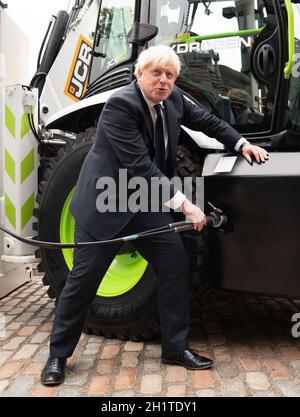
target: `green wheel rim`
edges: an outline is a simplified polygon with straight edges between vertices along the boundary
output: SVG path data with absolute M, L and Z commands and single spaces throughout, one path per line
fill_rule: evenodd
M 148 265 L 147 261 L 137 252 L 126 253 L 116 256 L 110 266 L 97 291 L 97 296 L 108 297 L 115 297 L 124 294 L 132 289 L 141 279 Z M 75 190 L 73 189 L 66 200 L 62 212 L 60 222 L 60 239 L 61 243 L 74 242 L 74 237 L 75 221 L 69 209 L 70 203 Z M 73 249 L 63 249 L 62 251 L 66 263 L 69 269 L 71 270 L 73 263 Z

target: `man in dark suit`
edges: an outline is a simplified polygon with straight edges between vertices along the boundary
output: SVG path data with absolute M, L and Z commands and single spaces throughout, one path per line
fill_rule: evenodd
M 253 155 L 258 162 L 264 162 L 268 157 L 264 149 L 251 145 L 226 123 L 188 101 L 174 84 L 180 70 L 179 58 L 172 49 L 166 46 L 157 46 L 143 51 L 138 60 L 135 73 L 137 80 L 112 95 L 105 105 L 98 123 L 96 140 L 84 162 L 70 209 L 76 221 L 75 242 L 108 239 L 160 227 L 174 221 L 168 209 L 178 209 L 193 222 L 195 230 L 201 231 L 205 224 L 205 214 L 168 180 L 176 174 L 176 157 L 181 125 L 205 132 L 208 136 L 216 138 L 232 151 L 242 149 L 243 156 L 250 162 Z M 188 282 L 187 278 L 189 267 L 188 256 L 180 235 L 170 233 L 136 241 L 135 246 L 145 259 L 151 263 L 159 278 L 161 335 L 162 339 L 162 363 L 183 365 L 189 369 L 206 369 L 214 363 L 189 348 L 188 337 L 189 327 Z M 60 297 L 52 330 L 50 345 L 50 356 L 42 372 L 41 380 L 44 385 L 55 385 L 63 382 L 66 359 L 72 355 L 81 334 L 87 312 L 101 280 L 116 254 L 120 246 L 110 244 L 103 246 L 75 249 L 73 266 Z M 129 179 L 142 176 L 150 186 L 152 178 L 160 178 L 160 206 L 157 212 L 150 211 L 120 210 L 103 211 L 99 204 L 99 179 L 110 177 L 116 184 L 117 193 L 109 197 L 118 209 L 123 196 L 119 186 L 119 173 L 126 168 Z

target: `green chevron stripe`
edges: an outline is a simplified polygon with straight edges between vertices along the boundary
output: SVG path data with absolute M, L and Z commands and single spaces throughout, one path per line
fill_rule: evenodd
M 21 123 L 21 139 L 30 131 L 30 127 L 28 119 L 28 114 L 26 113 L 22 116 Z
M 23 160 L 21 163 L 21 181 L 22 185 L 23 183 L 26 179 L 32 172 L 34 169 L 34 149 L 32 149 Z
M 15 161 L 7 150 L 6 148 L 5 151 L 5 170 L 13 182 L 14 184 L 15 182 L 15 174 L 16 176 L 15 169 Z
M 16 211 L 15 207 L 11 201 L 6 193 L 5 194 L 5 214 L 8 219 L 14 228 L 15 230 L 16 228 Z
M 21 212 L 21 228 L 23 229 L 31 218 L 33 214 L 34 204 L 34 192 L 25 203 L 22 207 Z
M 5 105 L 5 125 L 15 140 L 16 134 L 16 121 L 15 117 L 13 113 L 7 105 Z

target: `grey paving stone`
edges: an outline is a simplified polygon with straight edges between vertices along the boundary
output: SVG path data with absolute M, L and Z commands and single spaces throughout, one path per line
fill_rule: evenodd
M 134 397 L 136 396 L 134 392 L 135 391 L 129 390 L 125 390 L 127 391 L 118 391 L 113 393 L 112 396 L 113 397 Z
M 231 378 L 235 377 L 239 375 L 239 369 L 235 362 L 231 361 L 225 362 L 217 362 L 217 364 L 216 364 L 218 372 L 221 378 Z
M 86 348 L 83 353 L 85 355 L 89 355 L 98 354 L 100 352 L 101 348 L 101 344 L 97 343 L 89 343 L 86 347 Z
M 18 376 L 9 388 L 9 389 L 4 392 L 3 396 L 8 397 L 19 397 L 28 396 L 28 393 L 33 386 L 34 384 L 34 376 Z
M 36 332 L 32 337 L 30 340 L 30 343 L 42 343 L 48 338 L 49 334 L 48 332 Z
M 14 331 L 12 330 L 5 329 L 1 329 L 0 331 L 0 343 L 3 344 L 8 338 L 14 334 Z M 1 343 L 2 340 L 3 343 Z
M 262 372 L 256 371 L 258 372 L 247 372 L 246 375 L 246 380 L 252 390 L 268 390 L 270 387 L 270 383 L 269 383 L 267 375 L 266 375 Z
M 143 366 L 146 373 L 149 372 L 155 372 L 160 370 L 162 365 L 161 364 L 160 360 L 158 360 L 154 358 L 145 358 L 143 362 Z
M 9 342 L 3 345 L 3 348 L 8 350 L 12 350 L 16 351 L 19 347 L 26 339 L 26 337 L 21 336 L 17 336 L 13 338 L 9 341 Z
M 89 342 L 87 343 L 101 343 L 106 339 L 103 336 L 89 335 L 89 339 L 88 337 Z
M 196 390 L 196 396 L 199 397 L 205 398 L 212 397 L 217 397 L 221 396 L 221 393 L 216 389 L 200 389 Z
M 13 307 L 8 313 L 8 315 L 10 315 L 14 317 L 17 315 L 18 315 L 24 312 L 25 308 L 26 307 Z
M 256 391 L 253 393 L 253 397 L 277 397 L 279 396 L 272 391 Z
M 300 386 L 299 382 L 297 385 L 294 381 L 277 381 L 277 385 L 280 390 L 285 397 L 300 397 Z
M 247 392 L 244 384 L 241 378 L 223 378 L 221 380 L 223 395 L 226 397 L 243 397 L 247 396 Z
M 81 386 L 85 384 L 88 378 L 89 374 L 88 372 L 77 372 L 73 370 L 71 373 L 67 372 L 65 380 L 65 384 L 68 385 L 72 385 Z
M 26 322 L 33 316 L 33 313 L 31 312 L 27 312 L 29 313 L 24 313 L 14 319 L 17 321 Z
M 38 312 L 38 316 L 41 317 L 47 317 L 51 314 L 53 310 L 48 308 L 46 309 L 44 309 Z
M 73 369 L 75 372 L 79 371 L 83 371 L 92 369 L 95 365 L 95 358 L 87 357 L 79 357 L 76 361 L 74 365 Z
M 16 330 L 20 328 L 23 324 L 20 322 L 13 322 L 9 324 L 8 323 L 7 328 L 9 330 Z
M 5 319 L 5 323 L 8 324 L 14 321 L 17 316 L 14 314 L 15 315 L 10 315 L 6 314 L 4 318 Z
M 25 344 L 27 345 L 23 345 L 22 348 L 19 349 L 12 358 L 12 360 L 16 360 L 14 361 L 29 359 L 36 351 L 39 347 L 39 345 L 35 344 Z
M 0 366 L 2 366 L 7 360 L 7 359 L 13 355 L 13 351 L 7 351 L 0 349 Z
M 34 357 L 32 360 L 34 362 L 46 362 L 46 361 L 48 358 L 49 354 L 49 350 L 48 346 L 44 346 L 46 347 L 42 347 Z
M 156 358 L 160 358 L 161 356 L 161 346 L 159 345 L 146 344 L 146 349 L 144 353 L 145 357 L 150 358 L 152 357 Z
M 1 380 L 0 383 L 0 397 L 2 393 L 2 392 L 6 391 L 5 390 L 9 385 L 10 381 L 7 379 L 5 380 Z
M 27 325 L 39 325 L 45 321 L 45 318 L 43 317 L 36 317 L 34 318 L 27 323 Z
M 82 389 L 78 387 L 70 386 L 61 386 L 63 387 L 59 388 L 56 396 L 59 397 L 82 397 Z
M 142 377 L 141 384 L 141 388 L 140 390 L 142 394 L 158 394 L 161 392 L 162 384 L 162 376 L 158 374 L 147 374 Z
M 290 361 L 290 362 L 294 369 L 297 375 L 300 376 L 300 360 L 294 360 Z

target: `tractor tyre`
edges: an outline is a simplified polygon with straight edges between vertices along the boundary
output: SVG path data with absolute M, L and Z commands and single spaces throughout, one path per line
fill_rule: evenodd
M 199 318 L 204 307 L 208 306 L 212 301 L 213 289 L 211 273 L 212 268 L 211 247 L 211 237 L 209 232 L 205 228 L 199 233 L 191 231 L 181 233 L 190 258 L 190 272 L 189 276 L 190 294 L 191 318 Z M 178 147 L 177 158 L 177 170 L 180 178 L 189 177 L 193 178 L 191 194 L 193 204 L 198 203 L 196 197 L 197 187 L 196 178 L 201 177 L 202 173 L 204 158 L 205 154 L 199 151 L 199 147 L 189 140 L 184 142 Z

